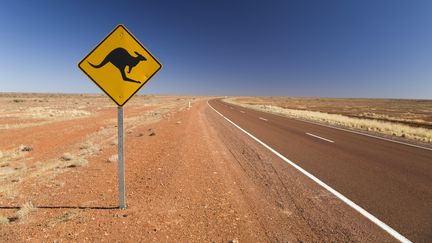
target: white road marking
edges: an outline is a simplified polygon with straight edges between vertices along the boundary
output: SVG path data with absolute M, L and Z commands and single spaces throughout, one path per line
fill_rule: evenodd
M 369 137 L 386 141 L 400 144 L 418 148 L 432 151 L 432 148 L 425 147 L 408 143 L 394 140 L 387 138 L 377 136 L 360 132 L 342 128 L 336 127 L 329 125 L 322 124 L 315 122 L 304 120 L 300 119 L 292 118 L 293 119 L 304 122 L 316 125 L 322 126 L 339 130 L 352 133 Z M 291 119 L 291 118 L 283 116 L 280 117 L 284 117 L 287 118 Z
M 239 112 L 244 113 L 246 112 L 241 110 L 241 111 Z
M 324 140 L 331 143 L 333 143 L 335 142 L 329 139 L 324 138 L 310 133 L 306 133 L 307 135 L 320 139 Z
M 342 128 L 336 127 L 329 125 L 319 123 L 302 119 L 289 117 L 274 113 L 268 112 L 271 114 L 285 118 L 295 120 L 312 124 L 330 128 L 339 130 L 352 133 L 369 137 L 395 143 L 418 148 L 426 150 L 432 151 L 432 148 L 430 148 L 418 145 L 408 143 L 387 138 L 377 136 L 360 132 Z M 264 111 L 261 111 L 257 110 L 257 111 L 262 112 Z
M 278 152 L 242 128 L 223 115 L 210 105 L 207 100 L 207 104 L 218 114 L 234 126 L 243 132 L 257 142 L 269 150 L 277 156 L 289 164 L 309 178 L 328 191 L 345 203 L 352 208 L 374 223 L 382 229 L 401 242 L 407 243 L 411 242 L 411 241 L 383 222 L 365 210 L 343 195 L 331 187 L 329 186 L 319 179 L 296 164 L 288 159 Z
M 267 119 L 260 117 L 259 118 L 259 119 L 265 121 L 269 121 Z

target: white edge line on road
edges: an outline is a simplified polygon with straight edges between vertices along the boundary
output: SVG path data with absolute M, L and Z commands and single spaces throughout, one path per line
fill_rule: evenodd
M 259 119 L 264 121 L 268 121 L 269 120 L 262 117 L 259 117 Z
M 377 139 L 383 140 L 391 142 L 405 145 L 418 148 L 427 150 L 432 151 L 432 148 L 430 148 L 418 145 L 408 143 L 387 138 L 377 136 L 360 132 L 342 128 L 337 127 L 329 125 L 323 124 L 298 118 L 296 118 L 284 116 L 280 114 L 268 112 L 267 113 L 285 118 L 295 120 L 312 124 L 326 127 L 343 131 L 353 133 L 360 135 L 371 137 Z M 263 111 L 257 110 L 250 108 L 248 108 L 259 112 L 265 112 Z
M 275 114 L 273 114 L 279 116 L 300 121 L 312 124 L 322 126 L 339 130 L 357 134 L 374 138 L 391 142 L 405 145 L 418 148 L 432 151 L 432 148 L 429 148 L 418 145 L 408 143 L 394 140 L 386 138 L 364 133 L 346 129 L 332 126 L 330 125 L 322 124 L 315 122 L 305 120 L 301 119 L 286 117 L 281 115 Z
M 306 133 L 307 135 L 320 139 L 324 140 L 331 143 L 334 143 L 334 141 L 329 139 L 324 138 L 310 133 Z
M 411 241 L 383 222 L 371 214 L 337 191 L 323 182 L 319 179 L 296 164 L 288 159 L 278 152 L 254 136 L 239 126 L 223 115 L 210 105 L 207 100 L 207 104 L 218 114 L 234 126 L 243 132 L 257 142 L 269 150 L 277 156 L 289 164 L 309 178 L 337 197 L 338 198 L 352 208 L 374 223 L 382 229 L 401 242 L 411 242 Z

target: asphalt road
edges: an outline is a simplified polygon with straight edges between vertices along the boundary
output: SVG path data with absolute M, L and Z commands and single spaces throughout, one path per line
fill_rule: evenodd
M 208 103 L 215 109 L 232 121 L 331 187 L 339 192 L 410 240 L 416 242 L 432 242 L 432 151 L 374 138 L 271 114 L 257 111 L 225 103 L 219 100 L 212 100 Z

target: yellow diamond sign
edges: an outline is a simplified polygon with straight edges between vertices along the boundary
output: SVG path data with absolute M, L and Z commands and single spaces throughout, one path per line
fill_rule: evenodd
M 161 65 L 151 53 L 122 25 L 118 25 L 115 29 L 90 52 L 79 64 L 79 68 L 98 86 L 119 106 L 122 106 L 135 94 L 161 69 Z

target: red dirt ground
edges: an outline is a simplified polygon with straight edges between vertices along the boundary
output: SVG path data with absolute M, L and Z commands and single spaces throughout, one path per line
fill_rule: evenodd
M 390 242 L 395 241 L 370 222 L 288 165 L 259 146 L 225 121 L 208 107 L 205 100 L 196 100 L 190 110 L 186 109 L 183 101 L 171 99 L 172 106 L 161 111 L 161 106 L 125 108 L 125 118 L 130 118 L 148 112 L 161 114 L 160 118 L 142 122 L 151 117 L 145 117 L 138 121 L 126 120 L 125 136 L 127 210 L 117 210 L 117 164 L 107 159 L 118 151 L 111 133 L 100 139 L 95 135 L 93 142 L 100 144 L 100 151 L 86 158 L 89 164 L 80 167 L 52 168 L 40 176 L 23 173 L 18 186 L 19 194 L 13 198 L 0 194 L 0 214 L 12 219 L 21 205 L 31 201 L 36 208 L 24 218 L 0 225 L 0 242 L 37 241 L 122 242 L 152 242 L 157 241 L 174 242 L 291 242 L 295 241 L 316 242 L 348 242 L 352 241 L 369 242 Z M 0 134 L 0 150 L 9 150 L 21 144 L 29 144 L 33 149 L 24 157 L 29 171 L 38 169 L 32 167 L 36 162 L 58 158 L 67 151 L 73 153 L 87 137 L 105 129 L 115 130 L 116 110 L 108 108 L 88 117 L 56 122 L 45 125 L 20 129 L 2 130 Z M 156 132 L 154 136 L 148 136 L 152 131 Z

